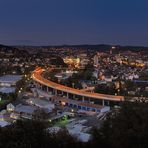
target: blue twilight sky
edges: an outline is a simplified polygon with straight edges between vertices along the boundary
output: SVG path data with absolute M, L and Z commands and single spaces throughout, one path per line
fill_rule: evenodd
M 0 0 L 0 44 L 15 45 L 50 45 L 73 44 L 110 44 L 133 45 L 143 45 L 148 46 L 148 0 Z

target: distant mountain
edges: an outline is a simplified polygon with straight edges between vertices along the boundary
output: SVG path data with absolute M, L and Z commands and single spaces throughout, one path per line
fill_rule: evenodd
M 137 52 L 142 51 L 147 53 L 148 49 L 148 47 L 140 46 L 129 46 L 113 45 L 103 44 L 93 45 L 86 44 L 82 45 L 68 45 L 52 46 L 48 45 L 50 46 L 10 46 L 0 45 L 0 52 L 1 50 L 1 49 L 5 49 L 6 52 L 10 52 L 11 51 L 17 55 L 19 55 L 20 53 L 20 55 L 24 54 L 24 55 L 40 53 L 45 51 L 47 48 L 47 51 L 50 51 L 50 49 L 57 48 L 57 49 L 64 48 L 70 48 L 74 50 L 77 49 L 89 50 L 98 51 L 108 51 L 113 47 L 111 46 L 116 46 L 115 51 L 119 52 L 120 50 L 120 52 L 129 51 L 133 51 Z
M 3 48 L 9 48 L 10 49 L 12 47 L 0 44 L 0 49 Z
M 41 47 L 50 48 L 68 48 L 81 49 L 93 49 L 91 50 L 100 49 L 105 50 L 110 49 L 111 45 L 99 44 L 101 45 L 68 45 L 54 46 L 43 46 Z
M 103 44 L 99 44 L 97 45 L 70 45 L 54 46 L 42 46 L 42 48 L 66 48 L 81 49 L 87 49 L 99 51 L 106 51 L 110 50 L 113 46 L 115 46 L 117 51 L 124 51 L 128 50 L 133 51 L 138 51 L 136 52 L 144 50 L 148 50 L 148 47 L 140 46 L 129 46 L 113 45 Z

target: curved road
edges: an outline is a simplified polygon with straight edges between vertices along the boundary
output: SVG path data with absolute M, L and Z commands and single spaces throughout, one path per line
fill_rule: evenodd
M 41 75 L 43 71 L 45 71 L 44 69 L 38 68 L 36 70 L 32 72 L 32 76 L 33 80 L 41 84 L 57 90 L 58 90 L 72 94 L 86 97 L 93 98 L 101 100 L 116 101 L 124 101 L 124 96 L 117 96 L 104 94 L 94 93 L 89 92 L 85 92 L 81 90 L 76 89 L 62 85 L 51 81 L 46 79 Z

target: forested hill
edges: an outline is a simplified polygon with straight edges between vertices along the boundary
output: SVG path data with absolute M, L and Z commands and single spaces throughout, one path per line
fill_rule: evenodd
M 100 51 L 104 51 L 102 52 L 108 51 L 114 46 L 116 47 L 116 51 L 136 51 L 134 52 L 144 51 L 144 52 L 148 51 L 148 47 L 140 46 L 126 46 L 116 45 L 102 44 L 94 45 L 90 45 L 84 44 L 86 45 L 69 45 L 53 46 L 48 45 L 50 46 L 14 46 L 17 47 L 17 48 L 23 50 L 21 49 L 28 50 L 28 48 L 30 53 L 30 50 L 36 50 L 41 51 L 45 49 L 48 49 L 49 50 L 54 48 L 59 49 L 64 48 L 62 49 L 66 48 L 64 49 L 69 48 L 74 50 L 76 49 L 91 50 Z
M 0 58 L 3 57 L 1 58 L 8 57 L 17 57 L 24 56 L 28 56 L 28 52 L 24 50 L 20 50 L 14 47 L 2 45 L 0 45 Z
M 48 51 L 55 49 L 59 49 L 64 48 L 62 49 L 66 48 L 65 49 L 69 48 L 75 50 L 75 49 L 80 50 L 78 49 L 83 50 L 89 50 L 105 52 L 110 50 L 113 46 L 115 47 L 114 52 L 115 50 L 118 54 L 119 50 L 121 52 L 127 51 L 140 52 L 144 52 L 142 53 L 147 54 L 148 52 L 148 47 L 140 46 L 126 46 L 116 45 L 102 44 L 94 45 L 90 45 L 84 44 L 86 45 L 69 45 L 53 46 L 48 45 L 50 46 L 10 46 L 0 45 L 0 53 L 5 53 L 5 55 L 11 55 L 12 53 L 16 56 L 19 56 L 23 54 L 24 56 L 28 56 L 28 53 L 33 54 L 33 53 L 44 52 L 45 50 Z

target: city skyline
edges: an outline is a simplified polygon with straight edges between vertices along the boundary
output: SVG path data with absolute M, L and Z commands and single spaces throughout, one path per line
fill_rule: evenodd
M 147 31 L 148 31 L 147 27 L 148 23 L 147 16 L 148 11 L 147 6 L 148 2 L 145 0 L 131 0 L 130 2 L 127 0 L 120 2 L 116 0 L 111 1 L 103 0 L 74 0 L 69 1 L 67 0 L 60 1 L 58 0 L 44 0 L 44 2 L 40 0 L 22 1 L 14 0 L 10 2 L 9 0 L 1 0 L 0 4 L 1 4 L 0 16 L 2 21 L 0 26 L 0 44 L 13 45 L 46 45 L 81 44 L 110 44 L 131 45 L 148 46 L 147 40 L 148 36 Z

